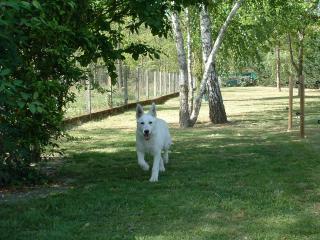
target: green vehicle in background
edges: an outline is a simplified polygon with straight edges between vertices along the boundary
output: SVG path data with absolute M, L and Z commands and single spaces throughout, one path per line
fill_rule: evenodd
M 220 86 L 227 87 L 237 87 L 244 86 L 242 87 L 249 86 L 253 86 L 257 85 L 257 74 L 254 72 L 246 72 L 242 73 L 232 74 L 233 75 L 219 77 L 219 80 Z M 206 103 L 208 100 L 208 96 L 206 92 L 203 96 L 203 99 Z
M 246 72 L 244 73 L 236 74 L 231 77 L 227 78 L 222 82 L 222 86 L 228 87 L 245 86 L 255 86 L 257 82 L 257 74 L 254 72 Z

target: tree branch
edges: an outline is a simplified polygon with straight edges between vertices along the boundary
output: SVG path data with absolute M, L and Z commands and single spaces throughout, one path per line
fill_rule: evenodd
M 298 67 L 295 61 L 294 60 L 292 45 L 291 36 L 289 32 L 288 37 L 288 41 L 290 56 L 291 63 L 297 72 L 298 72 Z

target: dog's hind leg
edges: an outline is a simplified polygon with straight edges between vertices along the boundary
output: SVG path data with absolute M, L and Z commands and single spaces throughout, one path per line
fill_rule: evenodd
M 138 163 L 143 170 L 147 171 L 149 170 L 149 166 L 145 160 L 144 159 L 144 155 L 146 155 L 142 152 L 137 151 Z
M 161 158 L 161 151 L 160 151 L 154 154 L 154 160 L 153 164 L 152 173 L 150 180 L 150 182 L 154 182 L 158 181 L 159 170 L 160 166 Z

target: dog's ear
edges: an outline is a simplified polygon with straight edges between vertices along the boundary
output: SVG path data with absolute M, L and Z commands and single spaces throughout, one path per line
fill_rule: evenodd
M 136 117 L 137 119 L 141 117 L 144 113 L 143 107 L 139 104 L 137 104 L 136 111 Z
M 156 117 L 156 107 L 155 103 L 152 103 L 151 107 L 149 111 L 150 115 L 153 115 L 151 116 Z

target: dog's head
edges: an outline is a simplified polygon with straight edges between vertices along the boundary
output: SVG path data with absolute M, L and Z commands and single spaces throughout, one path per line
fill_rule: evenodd
M 145 114 L 143 108 L 140 104 L 137 104 L 136 113 L 137 124 L 137 128 L 138 134 L 142 134 L 145 140 L 150 140 L 150 139 L 152 136 L 154 127 L 156 123 L 156 108 L 154 102 L 151 106 L 151 108 L 148 113 Z

